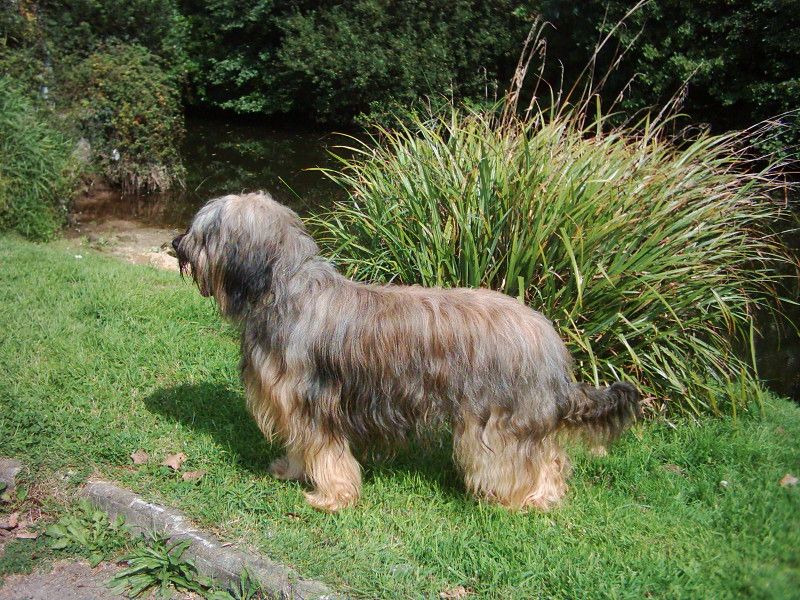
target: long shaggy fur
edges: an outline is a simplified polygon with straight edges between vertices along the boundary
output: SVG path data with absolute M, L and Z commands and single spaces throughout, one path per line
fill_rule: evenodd
M 346 279 L 323 257 L 296 214 L 261 192 L 212 199 L 198 212 L 186 234 L 173 240 L 183 272 L 190 272 L 203 295 L 213 295 L 222 313 L 241 326 L 242 373 L 249 408 L 265 435 L 279 437 L 288 453 L 270 466 L 278 478 L 306 480 L 314 487 L 306 496 L 316 508 L 334 511 L 354 503 L 360 495 L 360 468 L 350 448 L 379 441 L 394 443 L 431 424 L 449 420 L 454 433 L 454 457 L 464 473 L 467 488 L 477 496 L 511 507 L 547 509 L 565 495 L 568 462 L 556 439 L 560 429 L 573 429 L 613 438 L 638 411 L 639 394 L 624 382 L 600 389 L 571 381 L 571 360 L 563 343 L 546 317 L 501 293 L 485 290 L 366 285 Z

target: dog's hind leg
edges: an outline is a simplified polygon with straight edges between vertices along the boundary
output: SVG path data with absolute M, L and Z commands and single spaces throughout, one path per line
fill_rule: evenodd
M 521 438 L 510 432 L 501 413 L 493 411 L 485 425 L 472 415 L 465 415 L 454 431 L 454 455 L 464 473 L 466 486 L 475 496 L 515 509 L 533 508 L 546 511 L 561 500 L 568 487 L 564 480 L 568 466 L 567 459 L 550 435 L 540 439 L 528 436 Z

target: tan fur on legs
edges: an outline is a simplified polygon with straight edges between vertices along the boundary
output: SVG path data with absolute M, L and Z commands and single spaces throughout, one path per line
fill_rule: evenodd
M 285 456 L 273 460 L 269 467 L 269 471 L 276 479 L 287 481 L 291 480 L 300 481 L 306 481 L 307 477 L 305 472 L 303 456 L 293 451 L 288 451 Z
M 509 433 L 505 416 L 497 411 L 493 411 L 489 419 L 483 427 L 475 417 L 467 415 L 456 429 L 454 437 L 454 452 L 456 460 L 464 471 L 466 487 L 475 495 L 510 508 L 521 509 L 532 507 L 542 510 L 548 510 L 563 497 L 567 489 L 563 479 L 569 462 L 554 441 L 548 437 L 538 443 L 528 438 L 521 440 Z
M 523 507 L 531 507 L 546 511 L 559 503 L 566 493 L 568 487 L 565 482 L 570 470 L 570 465 L 567 457 L 554 440 L 547 438 L 542 445 L 542 459 L 539 470 L 539 474 L 536 484 L 531 492 L 523 501 Z
M 258 356 L 259 370 L 249 368 L 242 373 L 247 395 L 247 404 L 259 427 L 268 439 L 272 440 L 276 435 L 286 440 L 291 430 L 290 421 L 297 412 L 298 404 L 294 391 L 298 385 L 286 372 L 282 375 L 275 361 L 265 360 L 262 356 Z M 303 481 L 308 480 L 305 471 L 303 452 L 288 449 L 286 455 L 273 460 L 269 467 L 269 471 L 276 479 Z
M 309 448 L 305 451 L 305 470 L 315 489 L 305 494 L 307 501 L 315 508 L 329 512 L 333 512 L 352 505 L 356 503 L 360 495 L 361 477 L 360 467 L 351 452 L 347 443 L 343 441 L 326 440 L 320 445 Z
M 290 369 L 281 369 L 277 363 L 258 355 L 253 362 L 261 367 L 257 370 L 248 367 L 242 372 L 247 394 L 248 406 L 262 432 L 270 439 L 278 436 L 286 445 L 288 454 L 273 461 L 269 468 L 271 474 L 280 480 L 298 480 L 311 482 L 315 489 L 305 494 L 307 501 L 316 508 L 330 513 L 354 504 L 359 499 L 361 483 L 360 467 L 351 453 L 347 442 L 334 440 L 331 436 L 314 437 L 315 426 L 303 414 L 298 394 L 301 378 Z M 330 403 L 333 398 L 326 398 Z

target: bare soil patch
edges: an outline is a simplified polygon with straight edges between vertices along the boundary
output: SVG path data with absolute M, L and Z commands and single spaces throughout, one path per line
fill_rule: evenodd
M 108 589 L 107 583 L 120 568 L 114 565 L 103 563 L 92 569 L 86 561 L 61 560 L 53 564 L 49 572 L 36 572 L 25 575 L 13 575 L 6 577 L 0 591 L 0 600 L 52 600 L 57 598 L 61 600 L 106 600 L 126 598 Z
M 68 239 L 77 240 L 91 248 L 117 257 L 132 263 L 149 265 L 163 269 L 177 271 L 178 265 L 170 241 L 182 231 L 177 228 L 158 225 L 158 210 L 163 204 L 156 202 L 145 202 L 122 198 L 115 191 L 95 185 L 90 192 L 85 193 L 75 201 L 66 235 Z

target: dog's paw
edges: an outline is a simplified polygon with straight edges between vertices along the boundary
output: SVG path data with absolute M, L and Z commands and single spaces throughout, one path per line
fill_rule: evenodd
M 268 470 L 272 476 L 280 480 L 287 481 L 293 480 L 298 481 L 304 481 L 306 478 L 302 466 L 291 461 L 287 456 L 283 456 L 274 460 L 270 465 Z
M 353 505 L 357 502 L 358 497 L 353 495 L 333 496 L 314 491 L 305 493 L 305 498 L 311 506 L 318 510 L 326 512 L 335 512 Z

